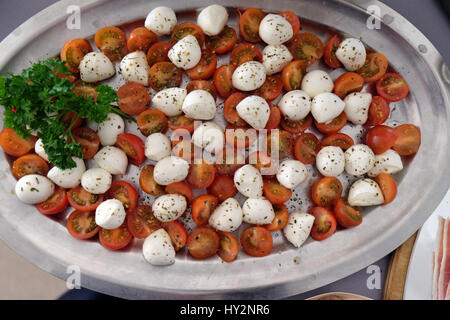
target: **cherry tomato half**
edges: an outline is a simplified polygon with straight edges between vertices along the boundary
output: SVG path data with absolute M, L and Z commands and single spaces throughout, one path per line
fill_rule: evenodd
M 336 52 L 340 44 L 340 39 L 338 35 L 335 35 L 329 39 L 326 44 L 324 50 L 324 60 L 326 64 L 332 68 L 338 68 L 341 66 L 341 62 L 337 59 L 336 54 Z
M 148 80 L 150 87 L 157 91 L 168 88 L 175 87 L 179 87 L 181 83 L 182 79 L 182 71 L 173 64 L 173 63 L 165 61 L 161 61 L 153 64 L 149 71 L 149 75 Z
M 421 135 L 420 128 L 414 125 L 410 124 L 402 124 L 394 129 L 398 136 L 392 148 L 395 151 L 402 156 L 407 156 L 412 155 L 418 152 L 421 142 Z
M 341 182 L 337 178 L 333 177 L 324 177 L 315 182 L 312 188 L 312 196 L 313 202 L 317 205 L 321 207 L 328 207 L 333 205 L 341 196 L 343 189 Z
M 335 232 L 337 224 L 336 220 L 332 213 L 328 209 L 321 207 L 315 207 L 311 209 L 311 213 L 315 218 L 314 223 L 311 230 L 311 236 L 314 240 L 321 241 L 329 237 Z
M 216 54 L 208 50 L 202 50 L 201 56 L 200 60 L 196 66 L 190 69 L 186 70 L 186 72 L 190 78 L 197 80 L 204 80 L 210 78 L 214 73 L 216 69 L 217 63 L 217 58 Z
M 62 48 L 60 53 L 60 57 L 62 61 L 67 61 L 67 66 L 70 71 L 74 73 L 79 73 L 79 65 L 84 56 L 88 53 L 92 52 L 92 48 L 88 41 L 79 37 L 78 39 L 69 40 Z
M 213 77 L 213 82 L 216 89 L 218 93 L 221 97 L 226 98 L 228 97 L 235 91 L 232 85 L 232 76 L 234 72 L 235 68 L 233 65 L 223 65 L 216 69 L 216 70 Z
M 82 147 L 83 159 L 90 159 L 94 157 L 98 150 L 100 145 L 100 139 L 99 135 L 95 131 L 90 128 L 86 127 L 80 127 L 72 130 L 72 135 L 76 143 L 81 144 Z
M 281 93 L 283 88 L 283 84 L 280 77 L 277 75 L 268 75 L 265 81 L 262 86 L 254 91 L 254 95 L 257 95 L 263 98 L 268 101 L 271 101 L 277 98 Z
M 376 155 L 383 153 L 392 147 L 398 138 L 398 134 L 396 133 L 395 129 L 384 125 L 377 125 L 369 130 L 366 137 L 366 143 L 372 150 Z
M 186 229 L 180 222 L 176 221 L 171 221 L 169 222 L 164 222 L 161 224 L 162 226 L 170 236 L 172 243 L 174 247 L 175 251 L 178 251 L 186 245 L 187 239 L 187 233 Z
M 100 228 L 95 222 L 95 211 L 81 211 L 75 210 L 69 215 L 66 226 L 70 234 L 74 237 L 78 239 L 82 239 L 82 240 L 91 238 L 95 236 L 99 232 Z
M 122 59 L 127 53 L 127 42 L 125 34 L 120 28 L 113 26 L 110 26 L 99 29 L 96 33 L 94 39 L 95 45 L 112 61 L 118 61 Z
M 388 174 L 383 172 L 376 176 L 375 180 L 379 186 L 382 192 L 384 200 L 383 205 L 387 204 L 393 201 L 396 196 L 397 192 L 397 186 L 396 182 L 392 177 L 392 176 Z
M 139 184 L 142 190 L 147 193 L 152 195 L 156 195 L 156 196 L 164 194 L 164 187 L 156 183 L 153 176 L 154 166 L 149 164 L 149 165 L 144 166 L 141 171 L 139 179 Z
M 361 212 L 359 208 L 350 206 L 346 198 L 341 198 L 336 201 L 334 208 L 334 214 L 339 225 L 343 227 L 348 228 L 356 226 L 362 223 L 362 217 Z
M 139 129 L 144 136 L 148 136 L 153 133 L 160 132 L 166 132 L 168 125 L 168 120 L 166 116 L 162 111 L 155 109 L 150 109 L 144 111 L 140 113 L 137 119 L 137 124 Z
M 186 36 L 189 35 L 195 36 L 197 40 L 200 47 L 203 47 L 203 44 L 205 40 L 205 36 L 202 29 L 197 24 L 189 22 L 185 22 L 175 26 L 171 34 L 171 43 L 174 44 Z
M 246 41 L 253 42 L 258 42 L 262 39 L 259 36 L 259 26 L 261 21 L 265 15 L 260 9 L 256 8 L 248 8 L 242 15 L 239 11 L 240 16 L 239 19 L 239 28 L 240 34 Z
M 127 227 L 127 223 L 125 221 L 121 226 L 115 229 L 109 230 L 102 228 L 99 232 L 99 239 L 101 244 L 106 248 L 110 250 L 117 250 L 121 249 L 125 247 L 132 241 L 133 237 Z
M 217 174 L 222 175 L 228 175 L 233 176 L 236 170 L 237 170 L 244 165 L 244 158 L 240 151 L 237 148 L 236 150 L 230 147 L 226 147 L 226 148 L 219 152 L 216 156 L 215 167 Z
M 208 222 L 210 216 L 219 203 L 219 201 L 217 197 L 210 194 L 204 194 L 199 196 L 193 200 L 191 212 L 193 220 L 200 227 L 205 226 Z
M 383 98 L 379 96 L 373 96 L 372 99 L 371 103 L 369 107 L 368 119 L 366 123 L 367 126 L 373 126 L 381 124 L 385 122 L 388 118 L 390 114 L 390 108 L 388 102 Z
M 26 175 L 33 174 L 37 174 L 41 175 L 46 176 L 49 170 L 47 163 L 44 159 L 37 155 L 33 154 L 26 154 L 16 159 L 13 163 L 12 170 L 13 176 L 17 179 L 19 179 Z
M 283 129 L 293 134 L 302 133 L 312 125 L 312 119 L 313 121 L 311 114 L 308 114 L 305 118 L 297 121 L 290 120 L 284 117 L 281 118 L 280 124 Z
M 65 189 L 60 187 L 57 187 L 51 197 L 45 201 L 37 204 L 36 205 L 37 210 L 43 214 L 47 215 L 56 214 L 62 212 L 68 206 L 68 202 L 67 193 Z
M 275 216 L 272 222 L 269 224 L 262 226 L 265 228 L 269 231 L 274 232 L 272 231 L 277 231 L 283 229 L 287 224 L 289 216 L 287 208 L 284 204 L 273 204 L 273 208 L 274 210 Z
M 289 189 L 280 184 L 276 179 L 272 178 L 265 178 L 263 182 L 263 192 L 265 197 L 273 204 L 282 204 L 290 199 L 291 195 L 292 195 L 292 191 Z
M 216 89 L 214 85 L 211 81 L 203 80 L 193 80 L 186 85 L 186 89 L 188 93 L 194 90 L 204 90 L 210 93 L 214 98 L 215 100 L 217 97 L 217 93 Z
M 343 74 L 335 81 L 334 88 L 334 93 L 342 99 L 343 99 L 350 93 L 355 92 L 359 92 L 362 90 L 364 83 L 364 78 L 357 73 L 353 72 L 348 72 Z
M 321 142 L 321 147 L 332 146 L 340 147 L 341 149 L 345 151 L 346 150 L 353 145 L 354 145 L 354 143 L 353 139 L 349 136 L 343 133 L 334 133 L 329 136 L 325 137 Z
M 273 240 L 272 236 L 270 232 L 264 228 L 259 226 L 252 226 L 247 229 L 241 233 L 240 240 L 241 245 L 244 251 L 249 255 L 255 257 L 262 257 L 267 255 L 271 252 L 273 245 Z
M 285 18 L 291 25 L 293 30 L 293 35 L 297 34 L 300 30 L 301 25 L 300 21 L 298 17 L 294 12 L 290 11 L 282 11 L 277 14 Z
M 217 54 L 221 54 L 225 53 L 229 51 L 233 48 L 237 41 L 237 35 L 235 30 L 229 26 L 225 26 L 219 34 L 215 36 L 206 36 L 205 43 L 206 48 Z
M 170 61 L 168 57 L 168 53 L 172 46 L 170 43 L 164 42 L 156 42 L 148 49 L 147 56 L 147 61 L 150 67 L 154 65 L 155 63 L 159 62 Z
M 357 72 L 364 78 L 365 82 L 373 82 L 379 80 L 386 73 L 388 66 L 388 61 L 386 57 L 382 54 L 377 52 L 378 53 L 371 53 L 367 54 L 365 64 Z
M 328 135 L 329 134 L 337 133 L 339 131 L 346 125 L 347 121 L 347 115 L 343 111 L 340 115 L 333 119 L 328 123 L 318 123 L 315 119 L 315 125 L 318 130 L 323 133 Z
M 197 259 L 204 259 L 212 256 L 216 254 L 219 249 L 220 245 L 220 238 L 218 234 L 213 230 L 205 227 L 201 227 L 192 231 L 189 235 L 187 241 L 187 247 L 190 255 Z
M 320 151 L 321 144 L 317 137 L 311 133 L 304 133 L 296 138 L 294 146 L 294 154 L 296 159 L 305 164 L 313 164 L 315 161 L 317 153 Z
M 194 163 L 190 165 L 188 176 L 186 178 L 187 183 L 196 189 L 204 189 L 209 187 L 213 183 L 215 176 L 215 172 L 214 165 L 210 163 L 206 160 L 202 158 L 202 163 L 198 164 Z
M 220 175 L 216 176 L 213 182 L 208 188 L 208 193 L 213 195 L 217 197 L 218 198 L 220 202 L 222 202 L 227 199 L 233 197 L 237 194 L 237 190 L 235 186 L 233 178 L 230 177 L 226 175 Z
M 194 196 L 192 190 L 186 183 L 182 182 L 175 182 L 168 184 L 165 188 L 165 192 L 168 194 L 178 194 L 184 196 L 189 204 L 191 204 L 193 200 Z
M 152 211 L 152 207 L 148 205 L 139 205 L 135 210 L 127 215 L 127 225 L 128 229 L 133 236 L 139 239 L 144 239 L 148 237 L 152 233 L 157 230 L 161 228 L 161 222 L 154 216 Z
M 397 73 L 386 73 L 376 82 L 376 89 L 379 95 L 385 99 L 390 102 L 400 101 L 408 95 L 409 91 L 409 87 L 401 75 Z
M 129 51 L 140 51 L 147 52 L 152 44 L 156 43 L 158 39 L 156 34 L 148 29 L 144 27 L 139 27 L 133 30 L 132 30 L 127 40 L 127 46 Z
M 231 233 L 230 232 L 218 231 L 218 233 L 220 240 L 220 245 L 219 249 L 217 253 L 222 260 L 226 262 L 231 262 L 235 260 L 237 256 L 239 249 L 239 245 L 238 241 L 235 236 Z
M 262 53 L 256 45 L 249 43 L 241 43 L 235 47 L 232 51 L 230 55 L 230 64 L 236 67 L 246 62 L 255 61 L 262 62 Z
M 117 180 L 112 182 L 111 186 L 106 195 L 108 199 L 116 199 L 122 202 L 126 213 L 130 213 L 134 211 L 137 205 L 138 197 L 136 189 L 129 183 L 125 181 Z
M 129 133 L 122 133 L 117 136 L 116 145 L 125 152 L 128 158 L 130 163 L 137 166 L 141 165 L 145 159 L 145 149 L 144 142 L 137 136 L 133 134 Z
M 288 157 L 292 155 L 293 149 L 294 139 L 291 133 L 287 131 L 283 130 L 278 130 L 278 132 L 273 131 L 268 134 L 266 139 L 267 143 L 267 154 L 273 158 L 274 157 L 280 160 Z M 278 138 L 277 136 L 278 133 Z
M 301 85 L 303 77 L 305 73 L 305 62 L 298 60 L 296 60 L 291 62 L 283 68 L 281 76 L 283 84 L 283 86 L 286 91 L 297 90 L 301 89 Z
M 136 115 L 146 110 L 150 106 L 151 100 L 150 96 L 146 87 L 139 83 L 133 82 L 128 82 L 120 87 L 117 92 L 118 99 L 118 105 L 121 110 L 126 113 L 132 115 Z
M 299 60 L 303 62 L 307 66 L 312 64 L 318 60 L 322 58 L 324 51 L 324 47 L 322 41 L 315 35 L 311 33 L 306 32 L 295 35 L 290 41 L 289 49 L 293 56 L 295 60 Z
M 0 144 L 4 152 L 12 156 L 19 157 L 24 155 L 28 153 L 33 149 L 38 137 L 33 136 L 29 137 L 30 138 L 25 139 L 16 134 L 13 129 L 8 128 L 4 128 L 0 133 Z
M 68 198 L 68 201 L 72 207 L 79 211 L 94 211 L 100 204 L 104 198 L 104 194 L 94 194 L 90 193 L 80 186 L 70 189 L 67 194 Z

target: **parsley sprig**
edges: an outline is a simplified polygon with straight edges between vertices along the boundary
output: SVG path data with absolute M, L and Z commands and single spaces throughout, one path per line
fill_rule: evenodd
M 64 61 L 54 58 L 33 64 L 30 68 L 24 69 L 20 75 L 9 73 L 7 77 L 0 76 L 0 104 L 4 106 L 4 126 L 13 129 L 20 137 L 27 138 L 33 133 L 41 138 L 50 162 L 62 169 L 68 169 L 77 166 L 72 158 L 73 155 L 82 158 L 81 145 L 75 142 L 72 136 L 71 129 L 77 118 L 67 128 L 61 120 L 64 114 L 68 112 L 74 112 L 79 117 L 100 123 L 106 119 L 108 113 L 113 112 L 130 119 L 135 120 L 121 111 L 116 105 L 118 98 L 115 90 L 107 85 L 102 85 L 95 87 L 98 94 L 96 100 L 91 97 L 84 98 L 73 92 L 74 84 L 60 75 L 71 75 Z

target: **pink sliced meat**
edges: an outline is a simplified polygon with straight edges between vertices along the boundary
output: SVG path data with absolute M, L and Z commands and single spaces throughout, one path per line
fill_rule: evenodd
M 440 265 L 438 280 L 438 300 L 445 300 L 448 290 L 450 278 L 450 234 L 449 219 L 447 219 L 444 226 L 443 230 L 442 249 L 442 257 Z

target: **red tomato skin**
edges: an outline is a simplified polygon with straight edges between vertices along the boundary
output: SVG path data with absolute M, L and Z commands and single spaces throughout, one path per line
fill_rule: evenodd
M 383 153 L 390 149 L 394 144 L 398 136 L 394 128 L 389 127 L 384 125 L 377 125 L 369 130 L 366 137 L 366 144 L 373 150 L 374 154 L 378 155 Z
M 328 209 L 320 207 L 315 207 L 311 210 L 311 214 L 315 217 L 315 220 L 311 232 L 311 237 L 315 240 L 320 241 L 324 240 L 332 235 L 336 230 L 337 222 L 333 214 Z

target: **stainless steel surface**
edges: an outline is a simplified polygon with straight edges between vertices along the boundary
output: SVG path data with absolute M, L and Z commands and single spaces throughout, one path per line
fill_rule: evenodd
M 403 75 L 410 86 L 411 93 L 406 100 L 396 104 L 390 122 L 413 122 L 422 128 L 422 146 L 418 154 L 407 162 L 407 168 L 396 177 L 399 183 L 398 196 L 392 204 L 364 211 L 364 224 L 356 228 L 339 232 L 323 242 L 308 241 L 301 249 L 294 249 L 285 242 L 279 233 L 275 240 L 274 254 L 257 260 L 240 253 L 238 260 L 228 265 L 215 258 L 200 262 L 191 260 L 185 253 L 180 254 L 175 265 L 168 267 L 154 267 L 145 262 L 140 251 L 141 243 L 137 240 L 125 252 L 109 252 L 95 241 L 77 241 L 66 232 L 63 217 L 53 219 L 41 215 L 32 207 L 19 203 L 11 191 L 15 183 L 6 158 L 1 156 L 0 187 L 0 200 L 4 205 L 0 217 L 0 237 L 12 248 L 38 266 L 63 279 L 67 277 L 66 269 L 68 265 L 78 265 L 82 269 L 81 285 L 94 290 L 125 298 L 166 298 L 201 297 L 236 299 L 241 298 L 280 298 L 313 289 L 346 276 L 377 260 L 391 251 L 405 240 L 423 223 L 440 201 L 449 187 L 450 175 L 448 147 L 450 112 L 448 92 L 450 83 L 442 81 L 443 61 L 437 51 L 421 33 L 394 11 L 377 1 L 356 1 L 352 4 L 344 1 L 263 1 L 226 1 L 228 7 L 255 6 L 271 11 L 293 10 L 303 19 L 305 30 L 313 30 L 324 40 L 327 36 L 325 27 L 330 27 L 352 36 L 359 37 L 369 46 L 383 52 L 388 58 L 392 66 Z M 121 24 L 131 20 L 142 18 L 156 5 L 165 5 L 180 11 L 186 9 L 186 4 L 178 1 L 103 1 L 86 0 L 78 2 L 82 10 L 81 30 L 67 30 L 66 25 L 66 8 L 73 2 L 63 1 L 52 6 L 27 21 L 0 44 L 0 70 L 18 72 L 32 62 L 56 54 L 67 39 L 78 37 L 91 37 L 101 26 Z M 381 30 L 369 30 L 366 26 L 367 14 L 365 8 L 373 4 L 379 5 L 384 20 Z M 188 3 L 189 9 L 208 5 L 210 1 L 196 0 Z M 132 177 L 137 175 L 137 168 L 131 168 L 125 177 L 133 182 Z M 304 199 L 310 190 L 304 186 L 296 192 Z M 302 203 L 290 203 L 306 211 L 308 204 L 305 198 Z M 361 128 L 353 126 L 348 132 L 356 138 Z M 338 73 L 332 73 L 334 79 Z M 191 13 L 184 13 L 188 18 Z

